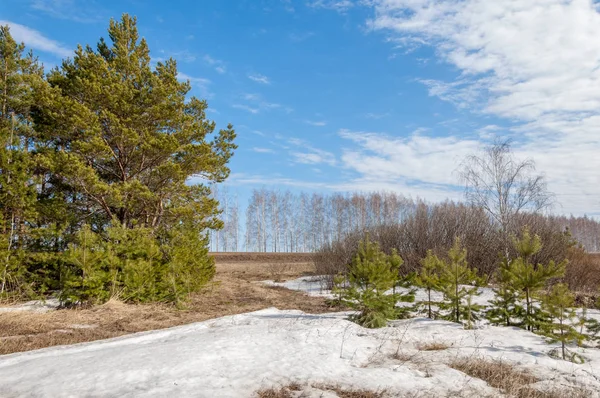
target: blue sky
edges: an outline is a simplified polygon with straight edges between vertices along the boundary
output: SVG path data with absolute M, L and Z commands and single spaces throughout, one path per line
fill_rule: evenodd
M 600 14 L 592 0 L 499 0 L 492 2 L 485 0 L 254 0 L 148 2 L 139 0 L 105 1 L 48 0 L 3 0 L 0 4 L 0 21 L 10 24 L 14 36 L 32 48 L 46 66 L 55 66 L 79 44 L 94 44 L 105 34 L 109 19 L 125 12 L 137 16 L 140 34 L 147 39 L 154 59 L 176 58 L 182 79 L 190 79 L 194 95 L 209 100 L 210 116 L 220 127 L 232 122 L 237 130 L 239 148 L 232 162 L 230 184 L 245 198 L 250 189 L 263 186 L 308 191 L 391 190 L 433 201 L 462 197 L 455 171 L 461 159 L 496 137 L 513 138 L 517 156 L 533 158 L 558 198 L 556 213 L 600 215 L 600 51 Z

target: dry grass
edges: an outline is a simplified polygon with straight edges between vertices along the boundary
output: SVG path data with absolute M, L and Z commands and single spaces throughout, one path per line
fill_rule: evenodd
M 428 342 L 426 343 L 421 343 L 417 344 L 417 349 L 420 351 L 436 351 L 445 350 L 451 347 L 447 344 L 442 342 Z
M 338 385 L 334 386 L 328 385 L 319 385 L 315 387 L 321 390 L 334 392 L 338 397 L 343 398 L 382 398 L 387 396 L 386 390 L 377 390 L 377 391 L 362 389 L 353 389 L 343 388 Z
M 259 398 L 293 398 L 293 396 L 289 389 L 285 387 L 282 387 L 278 389 L 274 388 L 262 389 L 256 392 L 256 396 Z
M 226 265 L 218 263 L 216 281 L 204 291 L 193 296 L 191 301 L 186 309 L 180 310 L 168 305 L 154 304 L 135 305 L 112 301 L 100 306 L 84 309 L 67 309 L 42 313 L 20 312 L 0 312 L 0 355 L 58 345 L 71 344 L 115 337 L 137 332 L 159 329 L 202 321 L 213 318 L 259 310 L 270 307 L 281 309 L 298 309 L 312 313 L 330 312 L 331 308 L 322 297 L 311 297 L 301 292 L 266 286 L 252 281 L 261 278 L 262 273 L 268 273 L 264 264 L 255 264 L 240 274 L 239 268 L 232 269 Z M 290 276 L 296 277 L 305 272 L 306 267 L 291 267 Z
M 455 360 L 449 364 L 449 366 L 470 376 L 485 381 L 489 385 L 502 391 L 503 393 L 516 398 L 581 398 L 588 397 L 590 393 L 582 389 L 565 387 L 549 391 L 541 391 L 529 386 L 539 381 L 536 377 L 524 371 L 518 369 L 514 366 L 508 363 L 496 360 L 488 360 L 480 358 L 461 358 Z
M 386 390 L 379 390 L 375 391 L 363 389 L 344 388 L 338 385 L 315 384 L 311 386 L 317 390 L 333 392 L 340 398 L 383 398 L 387 396 Z M 294 395 L 291 391 L 299 392 L 305 389 L 298 383 L 291 383 L 289 385 L 277 388 L 275 387 L 261 389 L 254 394 L 259 398 L 291 398 L 295 396 L 303 397 L 303 394 L 297 395 L 299 394 Z

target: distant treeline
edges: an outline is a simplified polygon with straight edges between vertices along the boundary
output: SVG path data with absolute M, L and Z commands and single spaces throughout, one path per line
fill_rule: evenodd
M 476 239 L 487 240 L 491 234 L 498 233 L 498 227 L 484 209 L 458 202 L 429 203 L 420 199 L 412 199 L 396 193 L 386 192 L 358 193 L 296 193 L 262 188 L 254 190 L 246 206 L 241 205 L 232 191 L 224 189 L 214 192 L 221 205 L 224 229 L 211 232 L 211 250 L 216 251 L 297 252 L 313 252 L 339 241 L 345 237 L 380 227 L 398 228 L 404 232 L 398 233 L 408 245 L 422 246 L 423 256 L 426 249 L 451 245 L 455 235 L 473 235 Z M 544 225 L 547 230 L 557 233 L 569 232 L 570 236 L 589 252 L 600 252 L 600 222 L 588 217 L 560 216 L 524 213 L 517 217 L 513 228 L 516 232 L 525 224 L 530 224 L 535 230 L 535 225 Z M 242 214 L 246 215 L 242 226 Z

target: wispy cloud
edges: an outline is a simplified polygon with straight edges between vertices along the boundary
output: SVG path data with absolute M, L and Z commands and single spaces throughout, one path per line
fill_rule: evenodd
M 365 117 L 369 119 L 381 119 L 389 115 L 389 113 L 374 113 L 370 112 L 365 114 Z
M 84 2 L 73 0 L 33 0 L 31 3 L 31 9 L 42 12 L 53 18 L 69 20 L 82 23 L 92 23 L 102 21 L 106 19 L 103 10 L 102 12 L 96 1 L 93 0 Z
M 288 36 L 291 41 L 296 42 L 301 42 L 306 40 L 316 35 L 315 34 L 315 33 L 311 31 L 307 32 L 305 32 L 299 33 L 298 32 L 290 33 Z
M 320 8 L 334 10 L 338 12 L 345 12 L 358 4 L 354 1 L 350 0 L 314 0 L 307 3 L 308 6 L 314 8 Z
M 260 153 L 274 153 L 274 150 L 268 148 L 258 147 L 254 147 L 251 149 L 255 152 Z
M 226 68 L 225 64 L 222 60 L 216 59 L 207 54 L 203 58 L 204 62 L 209 65 L 213 67 L 219 74 L 223 74 L 226 73 Z
M 309 125 L 316 126 L 320 127 L 328 125 L 326 121 L 318 121 L 304 120 L 304 124 L 305 123 Z
M 182 72 L 178 72 L 177 79 L 184 81 L 188 80 L 193 87 L 201 91 L 202 94 L 207 97 L 211 97 L 212 95 L 208 88 L 211 83 L 209 79 L 198 77 L 194 77 L 186 74 Z
M 251 80 L 258 83 L 265 84 L 267 85 L 271 83 L 268 77 L 260 74 L 249 74 L 248 77 Z
M 252 107 L 248 105 L 242 104 L 233 104 L 232 107 L 238 109 L 244 110 L 253 114 L 258 114 L 260 111 L 260 109 L 255 107 Z
M 266 111 L 275 109 L 282 108 L 281 104 L 270 102 L 263 99 L 261 95 L 252 93 L 245 93 L 239 98 L 247 103 L 244 104 L 239 102 L 232 105 L 233 108 L 240 109 L 244 110 L 253 114 L 256 114 L 262 111 Z
M 36 30 L 20 24 L 4 20 L 0 20 L 0 25 L 9 25 L 11 34 L 16 41 L 25 43 L 29 47 L 33 49 L 52 54 L 59 57 L 68 57 L 73 56 L 73 51 L 56 41 L 48 38 Z
M 335 166 L 337 162 L 334 154 L 330 152 L 315 147 L 303 140 L 296 138 L 292 138 L 287 141 L 294 146 L 301 149 L 292 150 L 290 153 L 293 162 L 298 163 L 315 165 L 318 164 L 327 164 L 331 166 Z

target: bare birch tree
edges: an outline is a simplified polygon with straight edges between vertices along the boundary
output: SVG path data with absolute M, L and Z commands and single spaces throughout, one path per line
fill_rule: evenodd
M 509 141 L 500 141 L 486 148 L 481 154 L 468 156 L 463 162 L 459 170 L 459 176 L 465 185 L 467 201 L 476 206 L 481 207 L 499 224 L 503 232 L 509 232 L 514 218 L 522 211 L 539 212 L 551 206 L 554 197 L 547 189 L 547 185 L 544 177 L 536 173 L 535 164 L 532 159 L 520 160 L 515 158 Z

